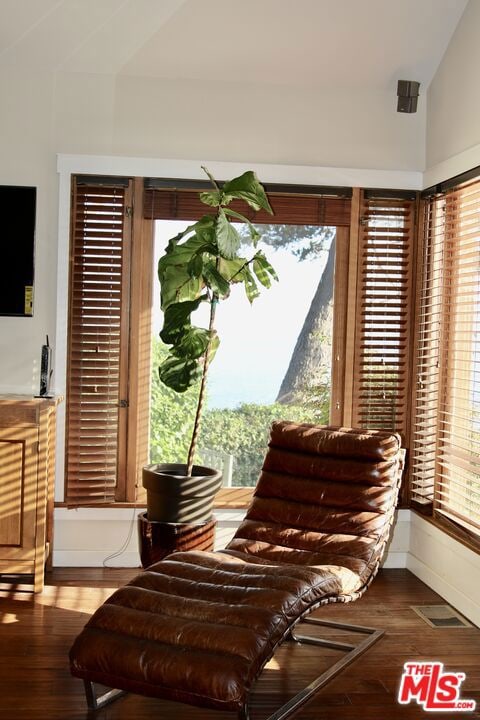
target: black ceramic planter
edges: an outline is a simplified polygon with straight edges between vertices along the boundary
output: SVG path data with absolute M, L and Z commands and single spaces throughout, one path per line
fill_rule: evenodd
M 203 466 L 193 466 L 192 476 L 186 476 L 186 464 L 155 464 L 143 467 L 143 485 L 147 492 L 147 517 L 149 521 L 157 521 L 171 523 L 199 523 L 204 522 L 211 518 L 213 501 L 215 496 L 222 484 L 222 475 L 219 471 Z

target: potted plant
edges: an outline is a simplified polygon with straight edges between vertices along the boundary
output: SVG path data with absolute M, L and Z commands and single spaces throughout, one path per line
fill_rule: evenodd
M 173 523 L 202 523 L 211 517 L 213 499 L 222 482 L 221 471 L 193 464 L 205 396 L 208 369 L 220 342 L 215 327 L 216 306 L 227 299 L 233 284 L 242 283 L 250 303 L 260 294 L 257 282 L 268 288 L 277 276 L 263 252 L 256 248 L 260 235 L 249 219 L 229 206 L 234 201 L 243 201 L 256 211 L 263 210 L 273 214 L 263 187 L 251 170 L 220 187 L 207 169 L 203 168 L 212 183 L 212 189 L 199 194 L 201 201 L 213 210 L 170 240 L 158 265 L 161 299 L 164 320 L 160 338 L 170 348 L 159 368 L 159 377 L 164 384 L 179 393 L 183 393 L 196 382 L 201 381 L 188 456 L 185 463 L 149 465 L 143 468 L 143 484 L 147 491 L 147 520 Z M 243 239 L 231 221 L 246 223 L 253 250 L 248 258 L 239 255 Z M 200 327 L 192 324 L 192 314 L 203 304 L 207 304 L 209 312 L 208 328 Z

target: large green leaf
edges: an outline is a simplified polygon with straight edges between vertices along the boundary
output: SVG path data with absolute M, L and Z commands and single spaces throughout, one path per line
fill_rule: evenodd
M 160 336 L 163 342 L 170 344 L 175 343 L 179 338 L 190 326 L 190 317 L 192 312 L 197 309 L 200 304 L 207 296 L 201 296 L 195 300 L 179 302 L 171 304 L 165 311 L 164 316 L 164 324 Z
M 218 268 L 219 272 L 231 283 L 242 282 L 241 271 L 244 267 L 248 265 L 248 261 L 246 258 L 239 257 L 229 260 L 222 258 L 219 259 Z
M 217 331 L 211 331 L 213 332 L 213 336 L 211 341 L 209 353 L 209 362 L 211 362 L 214 358 L 220 344 L 220 340 L 216 332 Z
M 253 276 L 248 266 L 245 266 L 241 272 L 241 278 L 244 284 L 247 297 L 250 303 L 259 296 L 260 292 Z
M 179 243 L 183 238 L 194 232 L 202 236 L 204 231 L 214 227 L 215 218 L 211 215 L 204 215 L 196 222 L 169 240 L 165 253 L 170 253 Z
M 273 211 L 270 205 L 263 187 L 258 180 L 253 171 L 247 171 L 242 175 L 224 184 L 223 188 L 224 200 L 225 205 L 234 198 L 243 200 L 254 209 L 258 211 L 262 209 L 273 215 Z
M 162 272 L 168 267 L 175 265 L 182 265 L 188 263 L 194 255 L 211 250 L 215 251 L 215 237 L 214 226 L 193 235 L 184 242 L 173 246 L 161 257 L 158 263 L 158 273 L 160 281 L 162 281 Z
M 198 278 L 202 275 L 203 265 L 203 258 L 201 253 L 192 256 L 187 266 L 187 271 L 192 278 Z
M 200 378 L 202 371 L 201 364 L 196 360 L 181 358 L 169 353 L 166 358 L 159 367 L 159 378 L 163 383 L 177 392 L 184 392 Z
M 209 330 L 202 328 L 193 326 L 186 329 L 181 335 L 170 352 L 176 356 L 186 358 L 195 359 L 201 357 L 206 352 L 210 338 L 210 334 Z
M 243 223 L 247 224 L 254 246 L 256 246 L 261 237 L 261 235 L 247 217 L 229 208 L 224 208 L 224 212 L 229 216 L 234 217 Z
M 253 259 L 252 268 L 257 278 L 262 285 L 268 288 L 271 286 L 271 278 L 278 281 L 278 277 L 274 269 L 268 261 L 262 251 L 258 251 Z
M 196 299 L 202 290 L 203 284 L 202 278 L 192 278 L 188 270 L 188 263 L 180 266 L 167 267 L 162 274 L 161 285 L 161 308 L 164 312 L 172 304 L 183 301 Z
M 171 354 L 180 357 L 194 359 L 201 358 L 207 350 L 210 337 L 211 339 L 209 350 L 209 361 L 211 362 L 215 356 L 220 343 L 219 338 L 215 330 L 211 331 L 203 328 L 196 327 L 192 327 L 185 332 L 179 343 L 171 348 Z
M 212 207 L 217 207 L 222 204 L 223 194 L 221 191 L 214 190 L 210 191 L 201 192 L 199 195 L 200 200 L 205 204 Z
M 231 259 L 235 257 L 238 250 L 241 244 L 241 238 L 238 232 L 228 220 L 222 208 L 219 208 L 216 225 L 216 238 L 218 249 L 220 254 L 227 259 Z
M 210 261 L 203 266 L 203 276 L 206 283 L 214 292 L 216 294 L 221 297 L 226 297 L 230 291 L 230 286 L 228 281 L 217 269 L 215 265 L 212 261 Z

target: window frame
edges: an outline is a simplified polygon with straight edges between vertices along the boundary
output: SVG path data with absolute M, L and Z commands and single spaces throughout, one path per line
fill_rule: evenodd
M 123 497 L 108 505 L 115 507 L 141 505 L 144 500 L 140 478 L 142 465 L 147 464 L 148 422 L 147 416 L 150 364 L 150 326 L 153 285 L 151 281 L 153 257 L 153 220 L 140 210 L 144 207 L 145 180 L 133 177 L 132 212 L 132 238 L 130 279 L 132 294 L 129 316 L 130 330 L 127 350 L 129 367 L 127 422 L 128 426 L 126 472 L 128 479 Z M 360 361 L 358 342 L 359 323 L 357 318 L 361 285 L 359 244 L 361 231 L 361 214 L 364 192 L 354 187 L 351 191 L 351 201 L 347 218 L 345 214 L 345 204 L 337 203 L 334 212 L 343 211 L 343 224 L 337 227 L 337 242 L 335 264 L 334 305 L 334 334 L 332 346 L 332 397 L 330 423 L 336 425 L 351 425 L 354 414 L 354 376 Z M 232 508 L 244 507 L 250 500 L 254 488 L 222 488 L 217 497 L 215 507 Z M 324 193 L 331 193 L 323 207 L 323 225 L 326 217 L 332 218 L 325 210 L 335 188 L 319 188 Z M 401 192 L 386 191 L 386 197 L 402 197 Z M 311 196 L 315 189 L 309 186 L 302 191 Z M 413 285 L 413 272 L 409 272 L 410 292 Z M 281 187 L 290 192 L 295 186 Z M 177 181 L 170 181 L 174 188 Z M 402 429 L 405 439 L 408 434 Z

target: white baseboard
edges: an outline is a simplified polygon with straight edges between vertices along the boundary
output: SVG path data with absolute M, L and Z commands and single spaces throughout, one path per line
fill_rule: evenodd
M 480 628 L 480 556 L 460 543 L 420 516 L 411 513 L 411 529 L 410 550 L 408 554 L 406 567 L 472 622 Z
M 407 568 L 407 559 L 408 553 L 401 551 L 389 551 L 386 556 L 382 564 L 382 568 L 388 569 L 401 568 Z
M 448 582 L 442 577 L 423 562 L 414 556 L 409 554 L 406 565 L 407 569 L 437 593 L 468 619 L 477 626 L 480 627 L 480 604 L 471 597 L 467 596 L 459 589 Z
M 74 550 L 58 550 L 53 552 L 53 567 L 102 567 L 104 562 L 110 552 L 98 550 Z M 135 550 L 127 550 L 117 557 L 109 559 L 106 563 L 106 567 L 134 568 L 140 566 L 139 552 Z M 407 552 L 397 552 L 393 551 L 388 553 L 385 560 L 381 566 L 387 569 L 407 567 Z M 221 549 L 231 539 L 225 535 L 233 536 L 233 530 L 227 529 L 224 534 L 221 527 L 219 531 L 222 542 L 219 547 L 216 542 L 216 549 Z
M 81 550 L 58 550 L 53 552 L 53 567 L 102 567 L 105 561 L 105 567 L 126 568 L 130 568 L 141 567 L 139 554 L 137 550 L 130 550 L 126 551 L 117 557 L 106 560 L 110 552 L 99 550 Z
M 53 556 L 53 567 L 101 567 L 108 556 L 118 551 L 130 534 L 130 539 L 124 551 L 119 556 L 107 561 L 108 567 L 139 567 L 140 563 L 137 541 L 136 516 L 140 509 L 114 508 L 83 508 L 77 509 L 55 508 L 55 534 Z M 383 566 L 387 568 L 406 568 L 409 543 L 410 512 L 405 509 L 398 512 L 392 539 Z M 220 509 L 215 512 L 218 522 L 216 530 L 215 549 L 222 549 L 228 544 L 244 514 L 244 510 L 232 510 Z

